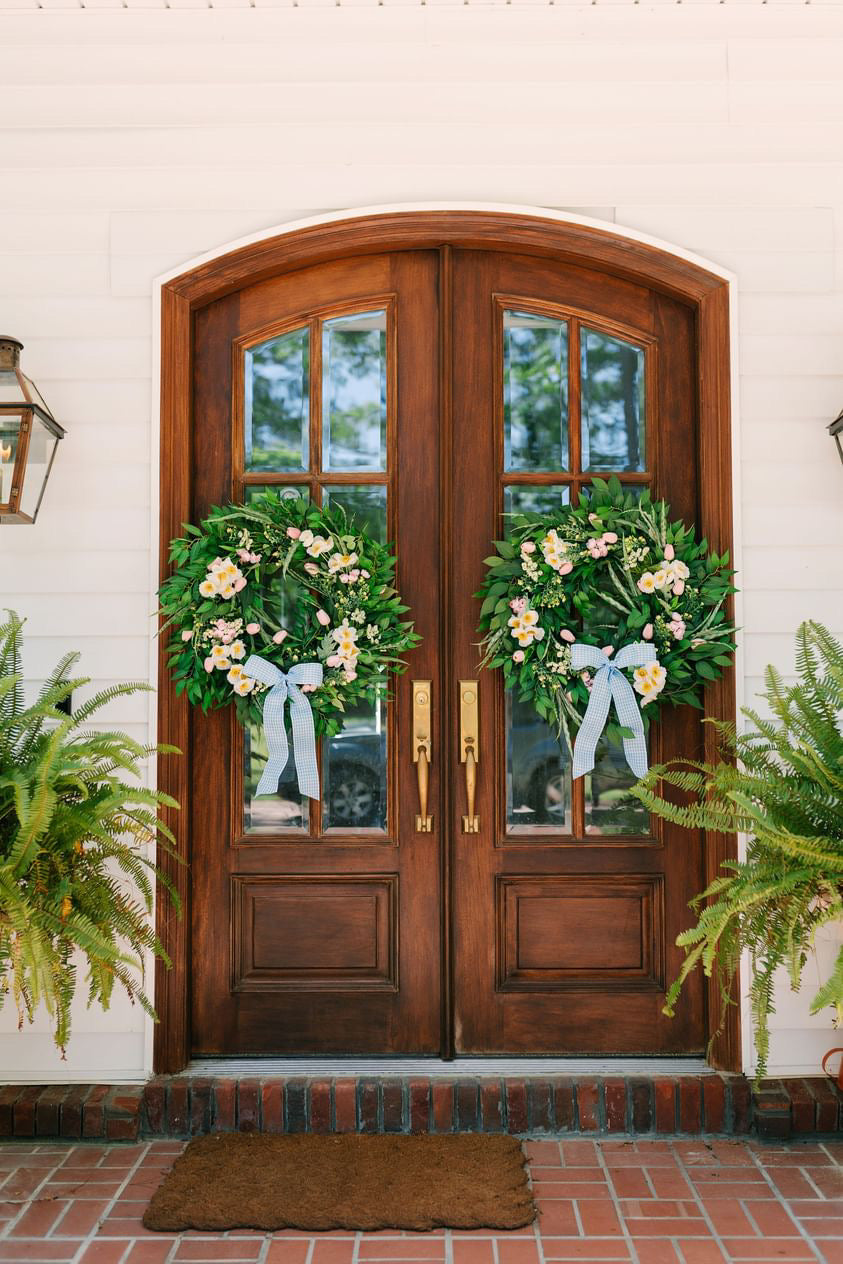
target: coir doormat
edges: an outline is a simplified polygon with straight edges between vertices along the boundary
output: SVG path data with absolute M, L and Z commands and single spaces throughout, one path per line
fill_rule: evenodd
M 511 1137 L 465 1134 L 442 1136 L 322 1135 L 269 1136 L 261 1134 L 217 1134 L 192 1141 L 165 1177 L 142 1219 L 146 1228 L 166 1232 L 247 1228 L 270 1231 L 291 1228 L 311 1231 L 400 1229 L 422 1231 L 442 1227 L 512 1229 L 530 1224 L 536 1215 L 519 1141 Z

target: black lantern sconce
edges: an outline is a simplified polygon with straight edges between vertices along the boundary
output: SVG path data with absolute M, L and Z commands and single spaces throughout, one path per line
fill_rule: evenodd
M 829 433 L 834 437 L 841 460 L 843 463 L 843 410 L 837 417 L 828 427 Z
M 20 370 L 20 354 L 23 344 L 17 339 L 0 335 L 0 525 L 15 523 L 31 524 L 35 522 L 52 466 L 58 444 L 65 434 L 64 428 L 57 423 L 34 384 Z

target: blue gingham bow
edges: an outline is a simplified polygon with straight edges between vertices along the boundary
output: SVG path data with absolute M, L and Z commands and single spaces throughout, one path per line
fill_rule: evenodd
M 643 777 L 648 769 L 647 751 L 642 718 L 633 688 L 620 668 L 641 666 L 656 660 L 656 649 L 651 643 L 633 642 L 623 647 L 611 661 L 600 648 L 577 642 L 571 646 L 571 660 L 574 670 L 581 670 L 588 667 L 597 668 L 587 709 L 574 744 L 572 777 L 580 777 L 594 768 L 596 746 L 605 726 L 613 700 L 620 725 L 632 731 L 633 737 L 622 739 L 627 763 L 638 778 Z
M 323 666 L 317 662 L 295 664 L 286 674 L 265 658 L 253 654 L 245 661 L 243 673 L 271 687 L 264 700 L 263 720 L 268 752 L 268 759 L 256 790 L 256 796 L 276 793 L 280 776 L 287 764 L 289 755 L 285 721 L 285 705 L 289 696 L 293 752 L 299 788 L 303 795 L 317 800 L 320 796 L 313 715 L 309 699 L 298 686 L 322 684 Z

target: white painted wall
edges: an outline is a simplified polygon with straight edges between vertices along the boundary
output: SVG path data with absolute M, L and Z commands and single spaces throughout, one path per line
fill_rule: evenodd
M 13 11 L 0 14 L 0 326 L 26 341 L 25 365 L 68 430 L 37 527 L 4 529 L 0 546 L 3 601 L 28 617 L 27 676 L 37 681 L 68 646 L 81 648 L 84 668 L 100 683 L 150 675 L 152 593 L 152 297 L 154 277 L 207 249 L 307 214 L 384 202 L 478 200 L 562 208 L 658 236 L 734 270 L 739 282 L 742 566 L 745 691 L 751 697 L 768 660 L 790 669 L 792 632 L 803 617 L 819 617 L 843 633 L 843 471 L 823 427 L 843 404 L 843 9 L 833 5 L 703 5 L 436 7 L 242 9 Z M 141 1013 L 119 999 L 106 1017 L 79 1004 L 67 1063 L 57 1060 L 45 1026 L 18 1034 L 11 1009 L 0 1013 L 0 1072 L 11 1079 L 139 1078 L 149 1070 L 151 1041 Z M 777 1073 L 812 1071 L 834 1039 L 825 1018 L 808 1019 L 806 999 L 781 994 L 771 1064 Z M 108 718 L 141 738 L 150 733 L 147 703 L 141 699 L 115 703 Z

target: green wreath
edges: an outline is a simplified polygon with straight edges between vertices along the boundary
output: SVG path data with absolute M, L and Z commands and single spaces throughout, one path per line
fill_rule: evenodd
M 319 508 L 298 496 L 288 499 L 268 490 L 244 504 L 213 508 L 200 526 L 185 525 L 186 535 L 171 542 L 169 558 L 175 570 L 159 589 L 164 628 L 170 631 L 168 663 L 178 693 L 205 710 L 235 704 L 242 723 L 261 720 L 269 684 L 244 670 L 251 656 L 257 656 L 286 677 L 298 667 L 301 692 L 307 694 L 316 736 L 338 733 L 347 707 L 362 700 L 374 701 L 390 675 L 404 669 L 401 655 L 420 643 L 411 623 L 400 618 L 407 611 L 393 585 L 395 559 L 390 549 L 356 528 L 341 507 Z M 303 666 L 316 664 L 322 668 L 309 679 Z
M 484 560 L 489 570 L 478 596 L 482 598 L 479 629 L 482 635 L 483 667 L 501 668 L 506 686 L 531 703 L 540 716 L 557 727 L 572 749 L 572 738 L 581 730 L 595 684 L 595 673 L 582 665 L 583 659 L 604 663 L 626 647 L 638 646 L 638 664 L 623 661 L 637 656 L 630 648 L 619 664 L 634 692 L 645 732 L 653 712 L 668 702 L 702 707 L 699 696 L 703 684 L 716 680 L 733 661 L 735 629 L 726 612 L 727 598 L 734 592 L 728 554 L 718 556 L 681 521 L 671 521 L 667 503 L 625 492 L 616 476 L 606 481 L 596 478 L 577 506 L 563 506 L 551 514 L 519 513 L 511 514 L 508 540 L 495 542 L 496 554 Z M 610 736 L 630 739 L 629 727 L 613 722 L 606 727 Z

